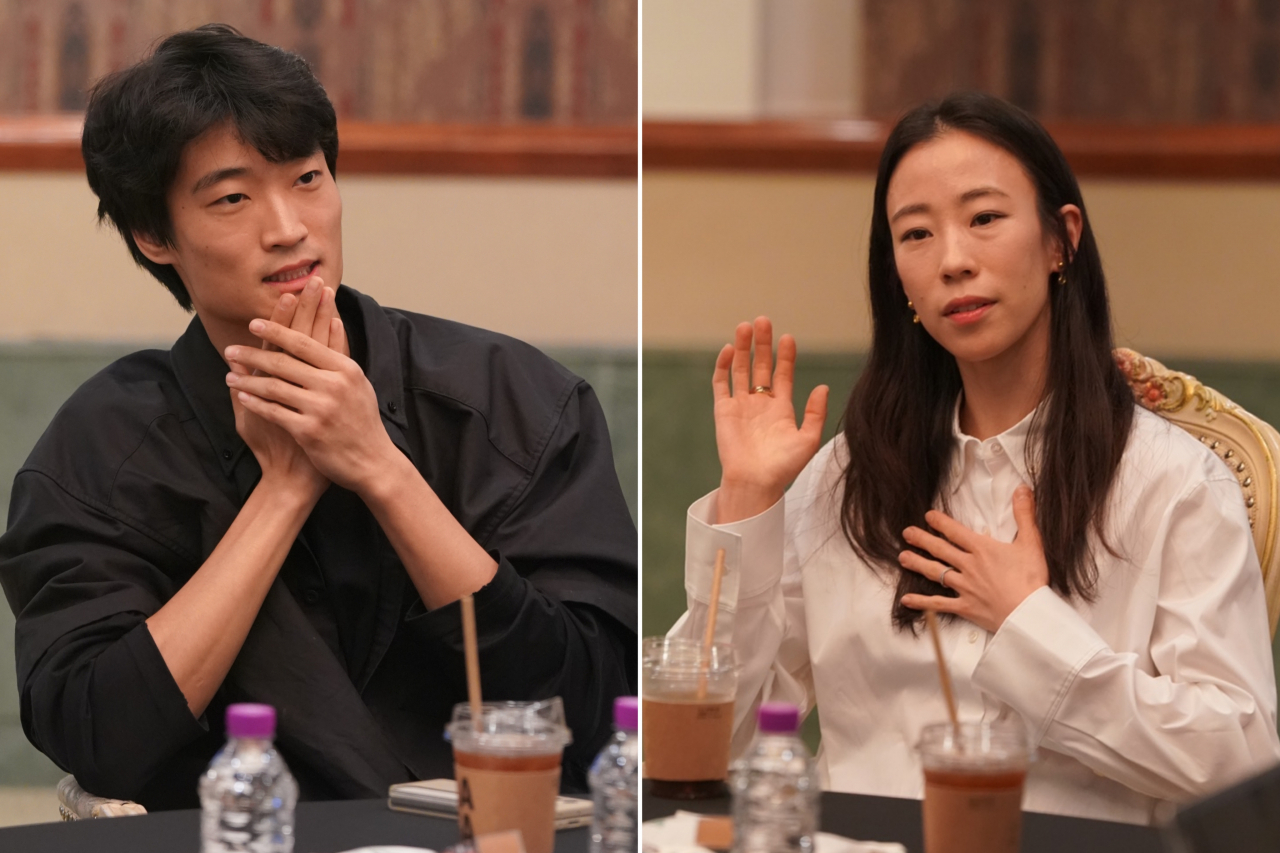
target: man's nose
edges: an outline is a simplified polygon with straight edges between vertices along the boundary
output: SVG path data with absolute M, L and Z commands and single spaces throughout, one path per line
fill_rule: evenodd
M 292 247 L 307 237 L 308 231 L 302 217 L 291 200 L 284 196 L 272 195 L 267 199 L 262 226 L 262 241 L 265 248 Z

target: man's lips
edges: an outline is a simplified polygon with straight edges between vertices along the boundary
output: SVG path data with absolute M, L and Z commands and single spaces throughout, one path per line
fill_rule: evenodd
M 285 284 L 304 279 L 311 275 L 319 261 L 304 261 L 283 268 L 272 275 L 263 278 L 264 283 Z
M 312 275 L 317 269 L 320 263 L 318 260 L 304 262 L 287 267 L 263 279 L 263 283 L 273 288 L 279 296 L 288 293 L 299 293 L 306 287 Z

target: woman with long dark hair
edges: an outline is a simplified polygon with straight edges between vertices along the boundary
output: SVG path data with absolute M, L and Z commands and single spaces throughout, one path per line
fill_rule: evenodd
M 868 274 L 874 334 L 869 360 L 847 404 L 841 436 L 819 449 L 828 390 L 814 389 L 799 428 L 791 402 L 796 347 L 789 335 L 779 339 L 775 370 L 769 320 L 742 324 L 718 357 L 713 382 L 722 486 L 690 508 L 686 571 L 689 609 L 672 633 L 702 636 L 716 549 L 728 552 L 716 639 L 733 642 L 743 666 L 735 712 L 735 749 L 750 739 L 756 703 L 778 698 L 821 709 L 823 784 L 834 790 L 919 797 L 923 781 L 913 747 L 922 726 L 944 716 L 931 645 L 919 637 L 924 610 L 938 611 L 962 720 L 1020 717 L 1040 755 L 1027 780 L 1026 808 L 1133 822 L 1151 822 L 1164 804 L 1206 793 L 1277 761 L 1276 694 L 1260 571 L 1239 486 L 1217 457 L 1188 435 L 1136 405 L 1115 363 L 1103 268 L 1076 181 L 1054 141 L 1030 115 L 994 97 L 968 93 L 917 108 L 900 121 L 887 140 L 876 179 Z

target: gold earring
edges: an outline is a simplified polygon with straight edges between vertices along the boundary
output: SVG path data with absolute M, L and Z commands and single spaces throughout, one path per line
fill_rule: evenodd
M 1065 285 L 1066 281 L 1065 270 L 1065 262 L 1061 259 L 1057 265 L 1056 279 L 1055 283 L 1060 286 Z
M 912 301 L 908 300 L 907 304 L 908 308 L 913 310 L 912 316 L 912 320 L 913 324 L 920 324 L 920 318 L 918 314 L 914 312 L 914 306 Z

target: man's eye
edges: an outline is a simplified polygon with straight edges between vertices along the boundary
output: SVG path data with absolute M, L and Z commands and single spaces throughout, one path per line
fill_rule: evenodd
M 217 203 L 223 204 L 234 205 L 244 200 L 247 196 L 241 193 L 233 193 L 219 199 Z
M 298 182 L 304 185 L 310 184 L 318 180 L 321 174 L 319 170 L 313 170 L 302 175 L 298 180 Z

